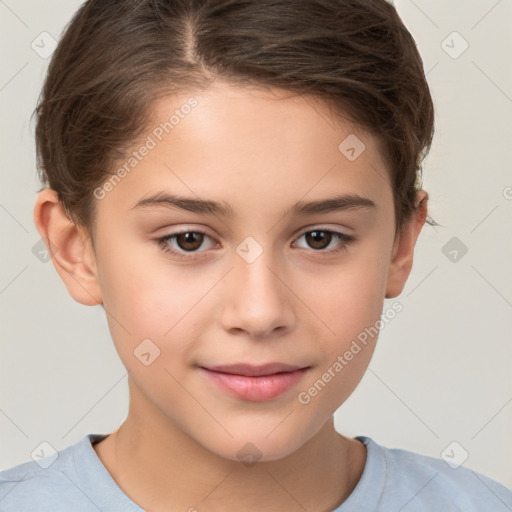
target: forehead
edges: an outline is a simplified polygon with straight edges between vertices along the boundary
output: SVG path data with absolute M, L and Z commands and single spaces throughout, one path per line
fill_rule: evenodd
M 324 101 L 316 97 L 296 94 L 287 90 L 272 88 L 265 89 L 252 86 L 237 86 L 224 82 L 216 81 L 206 89 L 195 93 L 177 95 L 159 100 L 153 106 L 152 119 L 148 133 L 154 127 L 153 132 L 157 131 L 159 126 L 165 130 L 163 137 L 169 140 L 173 138 L 178 142 L 180 136 L 201 145 L 202 150 L 210 149 L 210 144 L 219 147 L 221 141 L 226 145 L 231 145 L 234 153 L 242 144 L 246 154 L 256 152 L 262 147 L 272 148 L 290 158 L 289 150 L 296 154 L 302 150 L 314 153 L 313 149 L 323 150 L 328 144 L 337 151 L 339 142 L 350 134 L 357 135 L 379 151 L 379 141 L 360 126 L 349 121 L 348 117 L 334 113 Z M 165 124 L 172 119 L 171 134 Z
M 164 191 L 182 196 L 205 198 L 228 203 L 236 214 L 237 207 L 252 208 L 253 214 L 261 215 L 263 211 L 280 213 L 300 200 L 312 200 L 341 193 L 349 193 L 384 199 L 386 187 L 390 189 L 389 180 L 376 138 L 345 120 L 335 116 L 321 101 L 276 89 L 269 90 L 235 86 L 224 83 L 215 83 L 204 91 L 165 97 L 155 103 L 147 130 L 134 149 L 124 160 L 117 163 L 116 169 L 125 168 L 124 178 L 108 193 L 108 201 L 124 209 L 131 208 L 142 198 Z

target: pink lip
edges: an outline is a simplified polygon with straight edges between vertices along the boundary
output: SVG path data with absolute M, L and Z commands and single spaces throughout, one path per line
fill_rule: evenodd
M 227 392 L 241 399 L 258 402 L 274 399 L 297 384 L 309 367 L 301 367 L 288 365 L 280 363 L 270 363 L 265 365 L 255 366 L 246 364 L 206 367 L 199 367 L 208 377 L 212 381 Z

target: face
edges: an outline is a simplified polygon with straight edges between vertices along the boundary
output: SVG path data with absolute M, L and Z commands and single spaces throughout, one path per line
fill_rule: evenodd
M 97 277 L 114 344 L 130 376 L 132 414 L 144 412 L 161 424 L 182 432 L 212 452 L 236 461 L 240 449 L 259 451 L 262 460 L 273 460 L 289 455 L 315 436 L 354 390 L 368 366 L 377 336 L 361 341 L 361 333 L 377 324 L 382 312 L 394 239 L 393 192 L 376 139 L 339 120 L 335 123 L 327 108 L 311 100 L 276 91 L 253 90 L 217 83 L 204 92 L 166 98 L 155 105 L 155 121 L 131 159 L 119 163 L 121 179 L 97 191 L 94 254 Z M 349 208 L 349 201 L 322 203 L 348 195 L 365 199 Z M 172 128 L 164 124 L 177 109 Z M 174 205 L 170 196 L 188 199 Z

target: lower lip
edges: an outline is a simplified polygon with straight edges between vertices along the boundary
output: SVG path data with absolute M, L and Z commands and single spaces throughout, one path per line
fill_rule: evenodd
M 259 402 L 267 401 L 276 398 L 292 388 L 301 380 L 308 368 L 305 368 L 289 372 L 277 373 L 272 375 L 260 376 L 247 376 L 231 374 L 213 371 L 204 368 L 200 368 L 211 380 L 222 389 L 235 396 L 241 399 L 250 401 Z

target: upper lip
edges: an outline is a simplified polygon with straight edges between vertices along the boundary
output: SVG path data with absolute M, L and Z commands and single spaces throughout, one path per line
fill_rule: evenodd
M 273 375 L 282 372 L 290 372 L 305 368 L 307 367 L 286 364 L 277 362 L 270 363 L 259 365 L 253 365 L 244 363 L 240 363 L 231 365 L 225 365 L 202 367 L 208 370 L 212 371 L 245 376 L 262 376 Z

